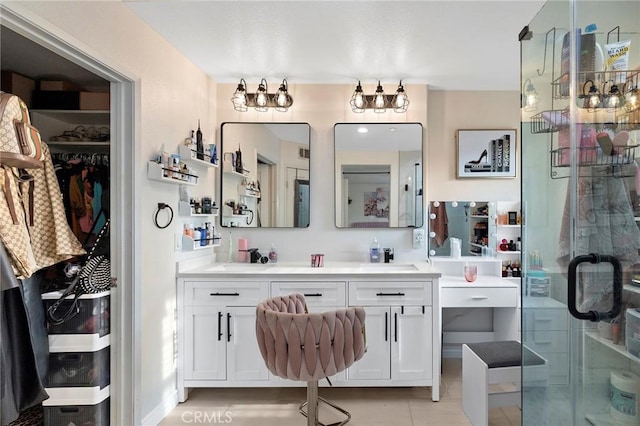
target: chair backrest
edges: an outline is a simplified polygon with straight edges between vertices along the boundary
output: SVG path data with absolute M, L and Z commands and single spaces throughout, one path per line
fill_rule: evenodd
M 295 294 L 273 298 L 262 302 L 257 306 L 256 333 L 259 347 L 268 369 L 277 376 L 293 380 L 310 381 L 318 380 L 335 374 L 347 368 L 362 357 L 366 350 L 365 325 L 365 310 L 359 306 L 318 313 L 308 313 L 304 296 Z

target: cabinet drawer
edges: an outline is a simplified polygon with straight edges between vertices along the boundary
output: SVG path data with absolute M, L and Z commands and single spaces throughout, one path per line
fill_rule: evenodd
M 566 331 L 568 328 L 568 311 L 565 309 L 549 309 L 537 308 L 533 309 L 523 308 L 523 332 L 536 331 Z
M 568 353 L 568 332 L 566 331 L 528 331 L 524 333 L 524 344 L 533 351 L 541 355 L 546 353 L 555 352 L 559 352 Z
M 255 281 L 235 281 L 229 282 L 193 281 L 185 282 L 184 294 L 185 294 L 184 302 L 185 306 L 210 306 L 214 305 L 233 306 L 257 306 L 258 303 L 268 298 L 269 294 L 269 287 L 267 282 Z
M 428 281 L 424 282 L 391 281 L 377 282 L 358 282 L 350 281 L 348 290 L 349 298 L 349 305 L 372 306 L 390 306 L 413 305 L 423 305 L 428 306 L 432 304 L 432 282 Z
M 450 288 L 441 288 L 441 307 L 517 307 L 519 292 L 518 288 L 474 287 L 471 286 L 463 288 L 458 287 Z
M 283 296 L 293 293 L 299 293 L 304 295 L 308 306 L 327 307 L 346 307 L 346 282 L 335 281 L 337 282 L 271 282 L 271 297 Z

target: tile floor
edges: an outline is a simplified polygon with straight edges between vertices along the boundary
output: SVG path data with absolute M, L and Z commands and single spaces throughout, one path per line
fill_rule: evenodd
M 348 426 L 450 426 L 471 425 L 462 411 L 461 359 L 444 359 L 440 402 L 432 402 L 430 388 L 320 388 L 320 395 L 349 411 L 353 417 Z M 232 426 L 306 426 L 306 419 L 298 413 L 298 405 L 306 397 L 305 388 L 268 388 L 252 389 L 229 388 L 225 389 L 194 389 L 185 403 L 180 404 L 161 422 L 159 426 L 175 426 L 199 424 L 228 424 Z M 490 409 L 489 426 L 521 426 L 520 411 L 516 406 Z M 320 419 L 325 423 L 339 420 L 333 412 L 325 411 L 321 404 Z

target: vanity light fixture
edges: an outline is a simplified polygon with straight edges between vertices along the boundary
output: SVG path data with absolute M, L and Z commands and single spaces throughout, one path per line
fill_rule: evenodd
M 536 90 L 529 78 L 527 78 L 524 83 L 525 88 L 524 93 L 524 112 L 530 112 L 534 111 L 538 109 L 538 104 L 540 100 Z
M 608 93 L 606 93 L 604 101 L 604 106 L 610 110 L 614 110 L 621 107 L 624 103 L 625 99 L 624 95 L 620 92 L 617 84 L 614 81 L 610 80 L 604 83 L 605 88 L 608 82 L 613 83 L 610 88 Z
M 367 109 L 372 109 L 377 113 L 382 113 L 386 112 L 387 108 L 393 108 L 394 112 L 401 113 L 406 112 L 408 106 L 410 102 L 401 81 L 400 82 L 396 91 L 393 95 L 386 95 L 380 81 L 379 81 L 374 95 L 366 95 L 363 90 L 359 80 L 356 88 L 350 100 L 351 109 L 355 113 L 362 113 Z
M 582 94 L 580 97 L 585 99 L 584 104 L 584 108 L 591 110 L 593 110 L 599 107 L 601 103 L 601 95 L 598 89 L 592 80 L 587 80 L 583 86 Z M 585 94 L 585 90 L 588 83 L 591 83 L 588 93 Z
M 274 108 L 278 111 L 285 112 L 293 105 L 293 99 L 288 92 L 288 83 L 284 78 L 276 94 L 269 94 L 267 81 L 262 78 L 255 93 L 248 93 L 246 89 L 247 85 L 244 79 L 241 79 L 231 99 L 235 110 L 242 112 L 247 112 L 249 107 L 254 107 L 256 111 L 265 112 L 270 108 Z

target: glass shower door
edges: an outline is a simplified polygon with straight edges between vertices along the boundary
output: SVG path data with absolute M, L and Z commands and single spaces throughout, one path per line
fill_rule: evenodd
M 640 61 L 640 1 L 548 1 L 521 34 L 522 125 L 521 130 L 523 230 L 523 264 L 521 333 L 523 345 L 536 355 L 523 358 L 522 413 L 524 425 L 640 425 L 640 311 L 635 310 L 640 304 L 640 251 L 638 170 L 640 113 L 636 99 Z

